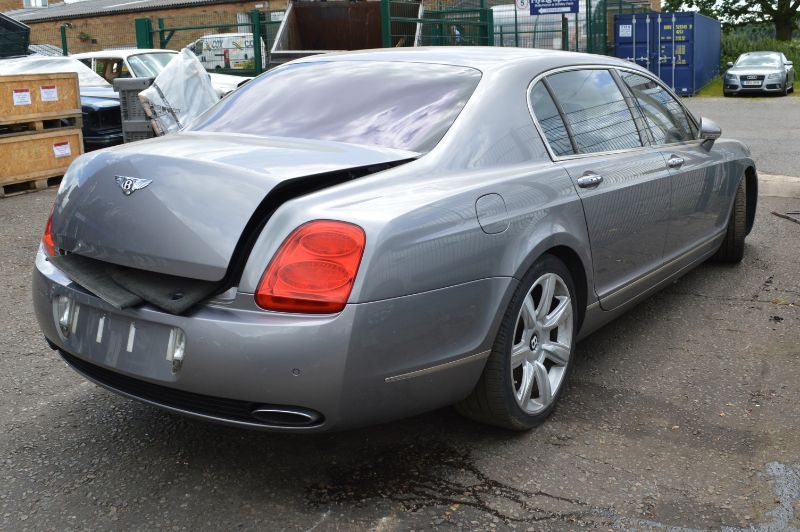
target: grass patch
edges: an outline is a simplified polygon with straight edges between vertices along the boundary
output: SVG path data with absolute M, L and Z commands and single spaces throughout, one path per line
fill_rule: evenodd
M 723 81 L 722 77 L 715 77 L 710 83 L 705 86 L 697 93 L 695 97 L 723 97 Z M 755 93 L 741 96 L 741 98 L 760 99 L 766 99 L 778 97 L 780 96 L 776 94 Z M 796 97 L 800 96 L 800 85 L 798 85 L 793 93 L 789 94 L 789 97 Z M 800 78 L 796 81 L 800 83 Z

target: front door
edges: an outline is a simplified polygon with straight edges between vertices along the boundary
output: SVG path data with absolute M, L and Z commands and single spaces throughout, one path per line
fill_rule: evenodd
M 636 100 L 641 111 L 654 148 L 660 152 L 672 175 L 671 213 L 664 251 L 666 261 L 679 257 L 723 231 L 726 226 L 728 210 L 735 185 L 731 188 L 727 165 L 721 164 L 725 158 L 720 152 L 703 148 L 697 137 L 697 129 L 681 104 L 655 80 L 636 73 L 624 71 L 620 75 Z

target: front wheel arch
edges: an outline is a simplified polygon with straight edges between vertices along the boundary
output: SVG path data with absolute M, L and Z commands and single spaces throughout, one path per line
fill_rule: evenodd
M 746 207 L 747 211 L 746 218 L 746 229 L 745 234 L 749 235 L 754 225 L 757 203 L 758 189 L 757 174 L 755 168 L 751 166 L 745 170 L 746 188 Z

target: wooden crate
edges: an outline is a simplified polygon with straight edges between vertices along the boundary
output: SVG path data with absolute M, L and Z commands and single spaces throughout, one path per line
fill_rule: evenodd
M 27 183 L 26 189 L 39 189 L 48 187 L 48 179 L 63 175 L 73 160 L 83 153 L 83 142 L 81 129 L 74 128 L 22 134 L 0 137 L 0 198 L 21 189 L 13 185 Z
M 0 124 L 8 124 L 41 120 L 66 116 L 81 115 L 81 107 L 77 73 L 54 73 L 52 74 L 31 74 L 4 76 L 0 76 Z

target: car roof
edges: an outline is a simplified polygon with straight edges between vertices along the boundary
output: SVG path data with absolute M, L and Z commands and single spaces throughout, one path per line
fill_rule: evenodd
M 133 55 L 137 55 L 151 53 L 173 53 L 177 54 L 178 52 L 174 50 L 164 49 L 147 49 L 129 48 L 127 49 L 105 49 L 107 50 L 71 54 L 71 57 L 79 59 L 87 58 L 110 57 L 120 57 L 124 59 Z
M 513 63 L 523 65 L 558 63 L 563 66 L 580 65 L 598 65 L 636 67 L 633 63 L 607 56 L 554 50 L 506 47 L 478 47 L 408 47 L 364 50 L 316 55 L 296 60 L 292 63 L 301 63 L 330 61 L 422 62 L 474 68 L 485 72 L 506 67 Z

